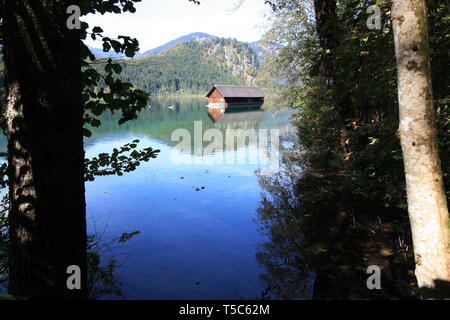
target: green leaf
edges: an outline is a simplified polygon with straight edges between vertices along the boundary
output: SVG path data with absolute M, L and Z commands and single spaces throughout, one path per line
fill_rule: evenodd
M 140 234 L 142 232 L 138 231 L 135 231 L 131 233 L 123 233 L 119 239 L 118 241 L 119 243 L 123 243 L 129 240 L 136 235 Z
M 85 128 L 83 128 L 83 136 L 88 137 L 90 137 L 92 135 L 91 131 Z
M 94 33 L 99 33 L 103 32 L 103 29 L 97 26 L 95 26 L 92 31 Z
M 116 53 L 119 53 L 121 50 L 121 43 L 115 40 L 111 40 L 110 43 Z
M 95 119 L 95 118 L 91 120 L 91 125 L 94 127 L 99 127 L 101 125 L 101 121 L 97 119 Z
M 107 42 L 105 42 L 107 41 L 103 42 L 103 51 L 106 52 L 107 52 L 111 49 L 111 45 Z
M 112 66 L 114 71 L 116 72 L 114 73 L 120 74 L 122 71 L 122 66 L 119 64 L 113 64 Z
M 92 106 L 91 111 L 92 111 L 94 115 L 98 116 L 102 114 L 103 110 L 102 106 L 101 105 L 97 103 Z

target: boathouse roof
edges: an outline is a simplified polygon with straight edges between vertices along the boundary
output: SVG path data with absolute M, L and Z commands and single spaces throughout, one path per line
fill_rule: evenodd
M 264 93 L 257 87 L 239 86 L 233 85 L 214 85 L 213 87 L 206 96 L 209 97 L 216 88 L 224 98 L 264 98 Z

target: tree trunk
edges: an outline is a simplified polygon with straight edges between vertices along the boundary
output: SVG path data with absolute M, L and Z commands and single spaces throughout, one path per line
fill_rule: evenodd
M 87 273 L 85 203 L 83 173 L 84 167 L 84 156 L 82 131 L 83 119 L 80 55 L 80 35 L 78 30 L 69 30 L 65 24 L 69 14 L 65 13 L 72 1 L 24 0 L 2 0 L 5 76 L 7 91 L 6 119 L 8 131 L 8 152 L 10 213 L 9 293 L 34 299 L 82 299 L 87 297 L 86 283 Z M 81 268 L 81 289 L 68 290 L 66 283 L 68 278 L 67 269 L 72 264 Z
M 434 126 L 434 112 L 432 92 L 427 23 L 426 18 L 426 6 L 424 0 L 393 0 L 392 13 L 397 64 L 400 120 L 399 132 L 403 154 L 404 161 L 409 214 L 411 225 L 416 264 L 416 275 L 423 297 L 443 297 L 439 290 L 440 285 L 448 287 L 450 279 L 450 266 L 448 246 L 449 233 L 448 226 L 448 212 L 437 145 L 436 132 Z
M 320 46 L 325 52 L 332 52 L 336 49 L 337 43 L 334 34 L 337 20 L 336 9 L 336 0 L 314 0 L 314 4 L 316 23 L 316 27 L 319 37 Z M 325 79 L 326 89 L 332 92 L 333 107 L 335 112 L 334 116 L 339 133 L 340 139 L 340 144 L 341 148 L 345 153 L 349 153 L 349 146 L 347 142 L 347 132 L 343 115 L 343 110 L 342 103 L 336 99 L 334 94 L 335 86 L 335 81 L 333 69 L 333 63 L 330 54 L 326 53 L 321 64 L 322 73 Z

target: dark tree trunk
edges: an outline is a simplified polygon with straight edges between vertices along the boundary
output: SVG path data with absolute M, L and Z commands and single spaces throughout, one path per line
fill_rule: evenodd
M 67 16 L 66 9 L 74 1 L 24 0 L 1 0 L 2 8 L 5 70 L 7 93 L 6 117 L 8 132 L 8 161 L 9 165 L 10 231 L 9 290 L 11 294 L 36 299 L 82 299 L 87 297 L 86 282 L 86 230 L 84 184 L 83 178 L 84 158 L 82 127 L 83 111 L 80 58 L 80 36 L 78 30 L 69 30 L 66 25 Z M 69 290 L 66 285 L 68 275 L 66 271 L 69 265 L 78 265 L 81 269 L 81 290 Z
M 336 9 L 336 0 L 314 0 L 314 4 L 316 23 L 316 27 L 319 37 L 319 42 L 322 49 L 326 52 L 332 52 L 336 49 L 337 43 L 335 36 L 335 29 L 337 20 Z M 347 141 L 347 133 L 343 113 L 343 103 L 337 100 L 334 93 L 335 89 L 335 78 L 333 70 L 333 63 L 330 54 L 326 53 L 321 64 L 321 70 L 325 80 L 327 90 L 331 91 L 332 100 L 335 113 L 334 115 L 339 132 L 340 138 L 340 145 L 343 151 L 347 153 L 349 148 Z

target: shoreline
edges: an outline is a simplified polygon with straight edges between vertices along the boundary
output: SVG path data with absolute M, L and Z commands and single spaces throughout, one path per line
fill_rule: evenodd
M 162 94 L 148 95 L 149 99 L 156 98 L 203 98 L 207 99 L 206 95 L 204 94 L 196 93 L 198 94 L 188 93 L 170 93 L 166 94 Z M 264 96 L 265 100 L 266 98 L 271 99 L 279 97 L 279 93 L 269 93 Z

